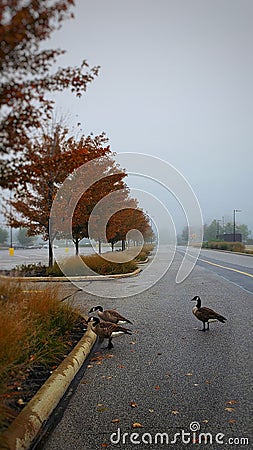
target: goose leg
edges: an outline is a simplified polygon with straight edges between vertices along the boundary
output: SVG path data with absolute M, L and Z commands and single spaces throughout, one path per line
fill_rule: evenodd
M 108 349 L 110 349 L 114 347 L 112 343 L 112 338 L 111 337 L 109 338 Z
M 209 322 L 207 322 L 207 330 L 209 330 Z
M 205 322 L 203 322 L 203 327 L 202 331 L 204 331 L 205 333 L 206 329 L 205 326 Z

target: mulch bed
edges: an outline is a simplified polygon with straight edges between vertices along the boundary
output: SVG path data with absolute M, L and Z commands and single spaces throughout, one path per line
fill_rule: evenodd
M 7 408 L 11 414 L 12 418 L 9 419 L 6 425 L 7 427 L 12 421 L 21 411 L 55 370 L 65 358 L 66 354 L 70 353 L 75 346 L 83 336 L 87 327 L 85 319 L 80 317 L 79 321 L 66 337 L 66 340 L 68 347 L 64 356 L 54 364 L 44 366 L 34 363 L 29 367 L 15 375 L 9 384 L 6 385 L 6 390 L 2 397 Z
M 52 275 L 47 275 L 47 266 L 39 266 L 35 268 L 29 270 L 29 269 L 25 271 L 21 271 L 14 268 L 15 269 L 7 270 L 0 270 L 0 275 L 4 276 L 17 277 L 37 277 L 54 276 Z

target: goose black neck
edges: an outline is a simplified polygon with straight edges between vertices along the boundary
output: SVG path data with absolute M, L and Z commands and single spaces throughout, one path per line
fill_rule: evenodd
M 201 307 L 201 299 L 199 298 L 195 301 L 197 301 L 196 306 L 198 309 Z

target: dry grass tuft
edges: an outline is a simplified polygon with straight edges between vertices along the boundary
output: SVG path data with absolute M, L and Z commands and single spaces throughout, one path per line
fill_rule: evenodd
M 154 245 L 145 245 L 142 247 L 132 247 L 124 251 L 109 252 L 99 255 L 95 253 L 87 256 L 81 255 L 77 257 L 75 256 L 62 260 L 59 266 L 56 262 L 52 268 L 53 269 L 48 269 L 48 275 L 61 276 L 64 274 L 71 276 L 107 275 L 131 273 L 138 268 L 137 263 L 140 261 L 145 261 L 147 257 L 153 249 Z M 110 260 L 105 259 L 103 256 L 109 256 Z
M 52 290 L 48 288 L 42 291 L 34 291 L 24 292 L 21 286 L 15 282 L 11 281 L 5 281 L 0 283 L 0 431 L 5 425 L 6 421 L 12 413 L 9 408 L 5 406 L 6 388 L 12 383 L 16 376 L 34 365 L 47 365 L 59 361 L 63 356 L 68 348 L 67 341 L 67 335 L 77 322 L 80 316 L 79 311 L 70 305 L 59 302 L 57 289 Z

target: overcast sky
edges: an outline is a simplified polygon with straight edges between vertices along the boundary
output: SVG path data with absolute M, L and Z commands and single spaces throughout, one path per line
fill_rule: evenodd
M 89 87 L 87 92 L 80 100 L 65 94 L 56 98 L 62 112 L 70 113 L 74 121 L 81 122 L 84 133 L 106 131 L 112 150 L 118 152 L 138 152 L 156 156 L 165 160 L 181 172 L 191 185 L 199 200 L 205 222 L 224 217 L 226 221 L 232 221 L 232 212 L 234 208 L 243 210 L 237 216 L 238 222 L 245 223 L 253 230 L 252 200 L 253 186 L 252 162 L 253 120 L 253 0 L 76 0 L 75 19 L 65 22 L 62 29 L 52 37 L 50 44 L 67 50 L 66 56 L 59 58 L 59 65 L 77 65 L 86 58 L 90 65 L 101 65 L 100 74 Z M 164 192 L 159 196 L 163 202 L 170 204 Z M 156 187 L 149 187 L 155 194 L 160 190 Z M 170 213 L 178 215 L 173 205 Z M 180 224 L 179 215 L 173 219 Z

